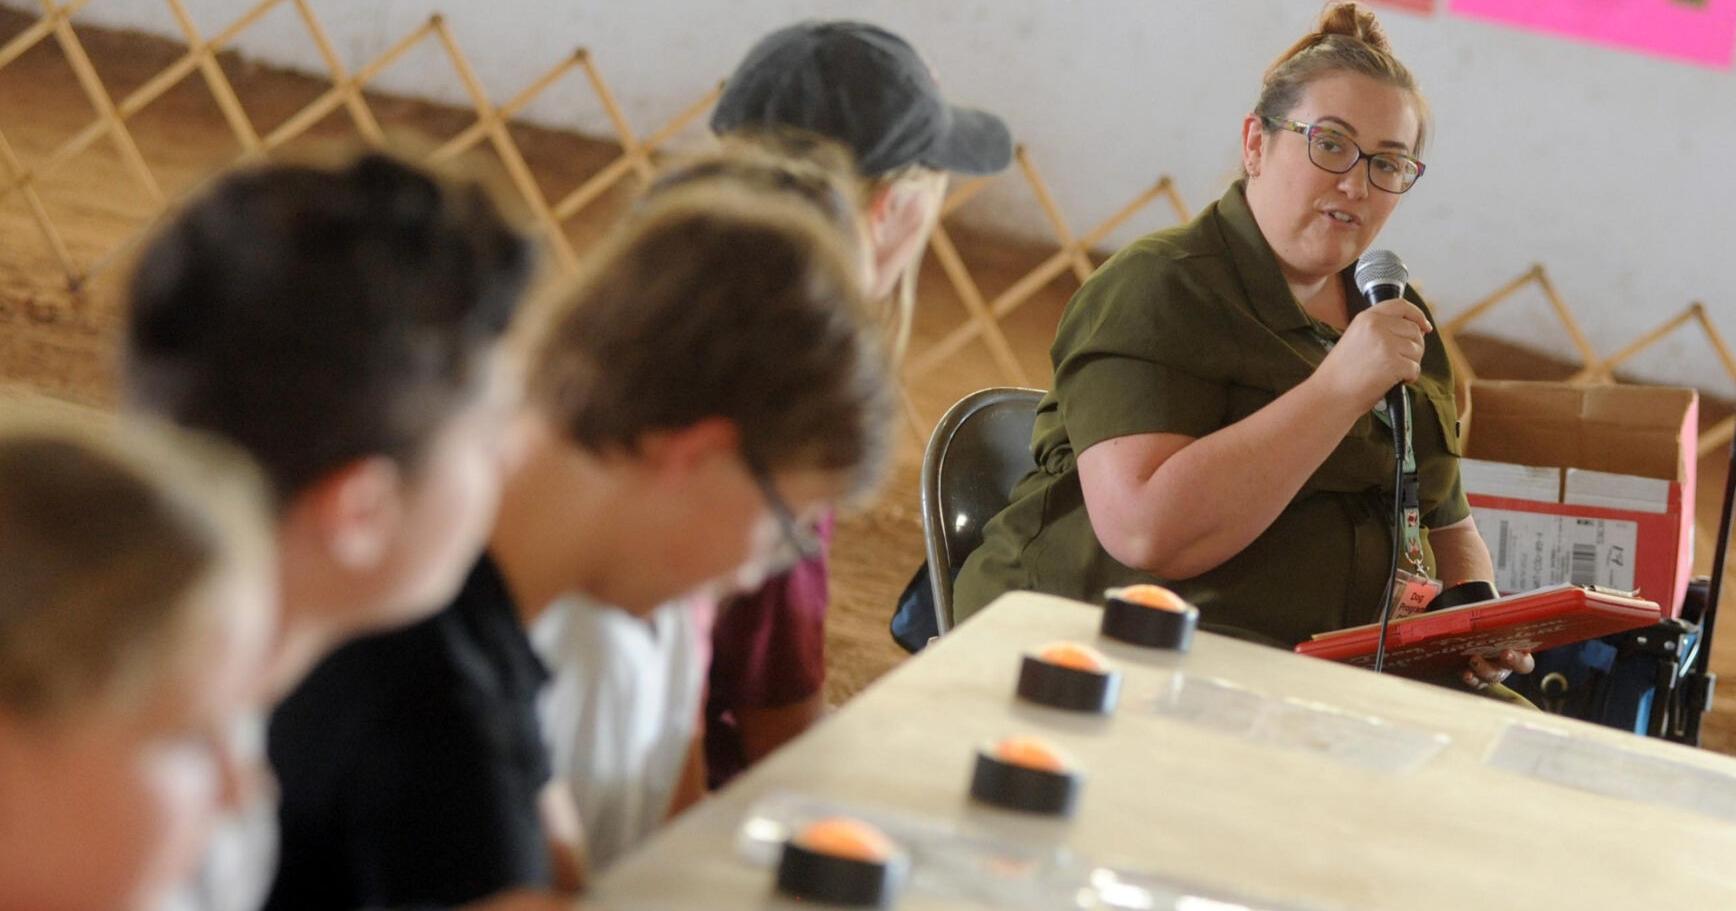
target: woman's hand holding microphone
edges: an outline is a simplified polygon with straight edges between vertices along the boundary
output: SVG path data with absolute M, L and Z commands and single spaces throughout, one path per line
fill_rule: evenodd
M 1420 374 L 1426 334 L 1435 329 L 1420 308 L 1400 297 L 1381 302 L 1354 316 L 1340 339 L 1315 373 L 1315 379 L 1335 397 L 1356 404 L 1358 413 L 1372 409 L 1393 386 L 1416 381 Z

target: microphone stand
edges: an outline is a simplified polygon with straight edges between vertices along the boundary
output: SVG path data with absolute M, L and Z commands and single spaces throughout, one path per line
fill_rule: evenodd
M 1680 727 L 1670 739 L 1692 746 L 1700 746 L 1702 716 L 1710 709 L 1716 684 L 1716 675 L 1709 670 L 1711 650 L 1727 561 L 1733 507 L 1736 503 L 1736 441 L 1733 440 L 1725 484 L 1719 528 L 1707 601 L 1696 648 L 1688 673 L 1684 676 L 1680 707 L 1681 713 Z

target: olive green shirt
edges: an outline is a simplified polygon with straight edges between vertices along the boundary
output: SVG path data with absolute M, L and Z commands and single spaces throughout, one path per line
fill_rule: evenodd
M 1102 441 L 1134 434 L 1167 433 L 1200 438 L 1248 417 L 1303 381 L 1320 365 L 1336 332 L 1305 314 L 1290 290 L 1238 184 L 1188 224 L 1148 235 L 1118 253 L 1085 283 L 1065 309 L 1052 350 L 1054 388 L 1040 403 L 1031 447 L 1036 469 L 1016 486 L 1011 504 L 985 526 L 983 545 L 969 557 L 954 588 L 954 617 L 961 620 L 1008 590 L 1035 590 L 1098 603 L 1108 587 L 1156 580 L 1200 607 L 1203 628 L 1288 647 L 1316 633 L 1374 621 L 1391 565 L 1394 452 L 1388 424 L 1372 412 L 1361 417 L 1270 526 L 1239 554 L 1193 579 L 1163 580 L 1124 566 L 1105 552 L 1088 521 L 1075 455 Z M 1437 332 L 1428 334 L 1420 381 L 1410 387 L 1427 561 L 1433 573 L 1426 528 L 1452 525 L 1470 515 L 1459 479 L 1457 421 L 1450 364 Z

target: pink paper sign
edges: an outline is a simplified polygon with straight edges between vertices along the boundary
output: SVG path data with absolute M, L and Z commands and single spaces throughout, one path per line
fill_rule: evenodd
M 1395 7 L 1422 14 L 1432 14 L 1436 4 L 1436 0 L 1372 0 L 1375 4 L 1390 7 Z
M 1584 39 L 1594 43 L 1632 49 L 1718 68 L 1729 68 L 1736 43 L 1736 0 L 1451 0 L 1451 12 L 1469 17 L 1497 21 L 1542 31 Z

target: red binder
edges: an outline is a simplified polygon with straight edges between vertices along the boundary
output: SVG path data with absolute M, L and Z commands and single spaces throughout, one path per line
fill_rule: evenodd
M 1394 620 L 1388 627 L 1386 669 L 1413 678 L 1461 671 L 1472 654 L 1489 656 L 1508 648 L 1534 652 L 1658 623 L 1662 614 L 1657 603 L 1601 589 L 1563 584 L 1507 597 Z M 1377 623 L 1320 634 L 1294 648 L 1297 653 L 1371 667 L 1379 633 Z

